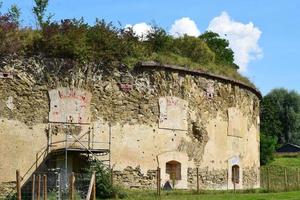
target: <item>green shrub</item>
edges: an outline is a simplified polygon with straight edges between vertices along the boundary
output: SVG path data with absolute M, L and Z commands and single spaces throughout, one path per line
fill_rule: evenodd
M 268 163 L 274 159 L 274 154 L 277 142 L 277 141 L 276 137 L 269 135 L 267 135 L 263 133 L 261 133 L 260 136 L 260 159 L 261 165 L 264 165 Z
M 22 43 L 20 39 L 20 33 L 18 28 L 18 24 L 15 22 L 14 21 L 13 16 L 12 16 L 9 14 L 0 15 L 0 56 L 15 54 L 19 52 L 22 46 Z
M 202 64 L 205 64 L 214 63 L 215 58 L 215 54 L 211 51 L 205 42 L 198 38 L 185 35 L 186 36 L 176 39 L 174 39 L 174 47 L 177 49 L 173 52 L 178 54 L 191 59 L 194 63 L 195 62 Z
M 121 198 L 125 198 L 126 194 L 122 188 L 118 185 L 116 185 L 112 184 L 111 175 L 110 170 L 106 167 L 101 162 L 97 161 L 90 161 L 90 167 L 86 170 L 87 172 L 93 174 L 91 173 L 96 172 L 96 196 L 99 198 L 104 198 L 104 199 L 117 197 Z

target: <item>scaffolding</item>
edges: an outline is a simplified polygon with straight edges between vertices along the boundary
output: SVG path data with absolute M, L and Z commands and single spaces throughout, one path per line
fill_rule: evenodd
M 106 137 L 107 141 L 103 141 L 98 133 L 95 134 L 94 130 L 94 126 L 90 123 L 80 123 L 82 124 L 74 123 L 63 123 L 50 122 L 48 125 L 48 136 L 47 151 L 49 155 L 56 155 L 58 154 L 63 155 L 64 163 L 64 169 L 61 171 L 65 171 L 65 175 L 66 183 L 68 182 L 68 156 L 70 153 L 87 154 L 89 158 L 91 158 L 101 162 L 105 165 L 110 169 L 111 167 L 111 137 L 112 131 L 110 122 L 108 125 L 108 137 Z M 59 126 L 64 128 L 68 130 L 72 127 L 78 127 L 82 128 L 83 127 L 88 128 L 87 132 L 79 134 L 77 136 L 70 131 L 64 131 L 64 138 L 60 135 L 60 139 L 54 139 L 54 135 L 51 129 L 55 126 Z
M 47 175 L 49 179 L 48 190 L 55 191 L 57 192 L 57 199 L 61 199 L 62 195 L 68 190 L 69 181 L 69 177 L 74 171 L 77 175 L 77 177 L 82 177 L 76 180 L 83 183 L 84 177 L 86 176 L 86 172 L 78 172 L 72 167 L 82 167 L 81 163 L 75 162 L 71 168 L 73 170 L 68 172 L 68 157 L 71 156 L 70 161 L 75 161 L 83 159 L 83 160 L 87 166 L 90 159 L 102 162 L 108 169 L 111 169 L 111 148 L 112 128 L 110 123 L 104 125 L 97 128 L 95 128 L 95 124 L 91 123 L 80 124 L 78 123 L 64 123 L 49 122 L 47 130 L 47 143 L 36 154 L 36 160 L 26 172 L 21 177 L 22 182 L 21 184 L 23 193 L 27 193 L 30 197 L 34 192 L 31 192 L 32 186 L 35 182 L 34 177 L 36 175 Z M 58 132 L 53 129 L 58 127 L 62 128 L 64 130 Z M 75 127 L 80 128 L 76 130 L 73 128 Z M 51 162 L 56 163 L 53 166 Z M 57 163 L 59 159 L 59 164 Z

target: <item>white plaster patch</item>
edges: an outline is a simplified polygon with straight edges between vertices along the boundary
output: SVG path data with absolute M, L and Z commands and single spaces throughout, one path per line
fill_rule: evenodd
M 207 86 L 206 91 L 207 98 L 211 99 L 215 96 L 214 95 L 215 92 L 213 83 L 209 83 Z
M 13 97 L 11 96 L 9 96 L 6 102 L 6 105 L 8 109 L 13 110 L 15 107 L 13 101 Z
M 163 97 L 159 98 L 160 115 L 159 124 L 159 128 L 169 129 L 176 130 L 186 130 L 188 129 L 187 116 L 188 106 L 188 102 L 182 99 L 175 97 L 167 96 L 169 97 Z
M 230 107 L 232 108 L 228 108 L 228 135 L 233 136 L 239 137 L 243 137 L 242 128 L 242 115 L 240 111 L 235 107 Z
M 230 164 L 233 165 L 239 165 L 240 163 L 240 158 L 238 156 L 234 156 L 230 159 L 229 160 Z
M 57 122 L 78 123 L 90 123 L 90 106 L 91 96 L 92 96 L 90 92 L 78 89 L 63 88 L 54 89 L 49 91 L 50 103 L 49 122 Z

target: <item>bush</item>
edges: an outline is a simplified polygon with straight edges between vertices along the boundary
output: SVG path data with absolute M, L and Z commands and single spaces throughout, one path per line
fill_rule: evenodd
M 264 165 L 268 163 L 274 159 L 274 154 L 277 142 L 277 141 L 276 137 L 272 136 L 266 135 L 263 133 L 261 133 L 260 136 L 260 159 L 261 165 Z
M 174 39 L 174 45 L 176 49 L 174 52 L 186 57 L 190 58 L 193 61 L 202 64 L 214 63 L 215 59 L 215 55 L 209 48 L 205 42 L 198 38 L 185 35 L 186 36 L 176 39 Z
M 22 46 L 22 44 L 20 38 L 20 33 L 18 29 L 18 25 L 15 21 L 14 23 L 13 15 L 12 17 L 10 14 L 9 14 L 0 15 L 0 56 L 15 54 L 19 52 Z
M 87 170 L 88 173 L 91 173 L 96 172 L 96 196 L 99 198 L 104 198 L 104 199 L 117 197 L 122 198 L 123 198 L 127 195 L 126 194 L 122 189 L 121 187 L 117 185 L 113 185 L 111 179 L 111 174 L 108 168 L 103 165 L 104 164 L 98 161 L 90 161 L 90 164 L 88 169 Z
M 75 59 L 82 60 L 88 60 L 88 53 L 86 33 L 88 26 L 82 19 L 78 20 L 74 19 L 70 20 L 71 19 L 62 20 L 60 23 L 55 22 L 48 24 L 44 24 L 44 25 L 41 31 L 41 37 L 34 40 L 35 44 L 33 45 L 36 49 L 33 51 L 36 53 L 41 52 L 50 57 L 58 57 Z

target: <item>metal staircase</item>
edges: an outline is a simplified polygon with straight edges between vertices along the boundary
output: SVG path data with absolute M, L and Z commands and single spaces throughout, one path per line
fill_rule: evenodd
M 35 161 L 32 165 L 22 177 L 23 183 L 25 184 L 30 176 L 35 172 L 36 172 L 44 165 L 46 161 L 50 159 L 54 156 L 59 155 L 64 159 L 64 166 L 62 170 L 68 172 L 68 156 L 71 154 L 86 154 L 88 157 L 103 163 L 103 164 L 109 168 L 111 168 L 111 136 L 112 132 L 111 129 L 111 125 L 109 124 L 107 132 L 108 134 L 105 141 L 101 140 L 100 133 L 94 133 L 94 130 L 92 124 L 85 124 L 63 123 L 48 123 L 47 140 L 47 144 L 37 152 Z M 77 126 L 87 126 L 89 131 L 76 135 L 71 132 L 65 132 L 64 134 L 56 135 L 51 131 L 54 126 L 60 126 L 65 128 Z M 66 178 L 68 177 L 66 173 Z

